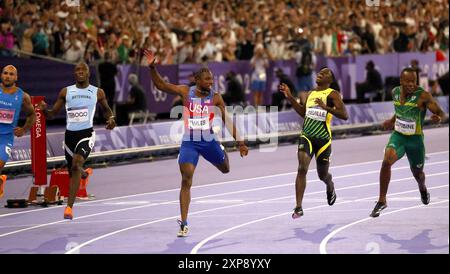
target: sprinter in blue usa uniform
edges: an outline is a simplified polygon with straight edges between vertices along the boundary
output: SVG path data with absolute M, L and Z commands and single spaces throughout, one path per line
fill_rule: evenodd
M 150 52 L 146 50 L 145 54 L 150 65 L 150 72 L 151 78 L 154 84 L 159 90 L 172 94 L 180 96 L 183 101 L 183 117 L 185 128 L 179 155 L 178 162 L 182 178 L 180 194 L 180 202 L 181 220 L 179 220 L 180 228 L 177 237 L 185 237 L 188 233 L 187 219 L 189 206 L 191 197 L 190 189 L 192 185 L 192 180 L 200 155 L 215 166 L 219 170 L 223 173 L 228 173 L 230 169 L 228 158 L 223 146 L 216 140 L 215 135 L 212 129 L 212 122 L 215 115 L 220 115 L 228 130 L 233 137 L 237 142 L 240 152 L 241 157 L 248 155 L 248 149 L 243 140 L 239 137 L 235 126 L 225 113 L 225 104 L 220 94 L 212 89 L 213 81 L 213 77 L 211 71 L 205 67 L 195 73 L 195 86 L 175 85 L 167 82 L 160 76 L 155 67 L 156 57 Z

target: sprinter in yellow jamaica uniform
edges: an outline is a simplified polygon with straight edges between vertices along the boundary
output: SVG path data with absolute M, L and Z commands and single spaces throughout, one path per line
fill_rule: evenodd
M 317 87 L 308 93 L 306 98 L 300 98 L 299 104 L 293 96 L 288 86 L 284 84 L 280 84 L 280 91 L 283 92 L 297 113 L 304 118 L 303 125 L 303 129 L 300 137 L 298 149 L 298 157 L 299 165 L 296 180 L 296 206 L 291 218 L 298 218 L 303 215 L 302 202 L 306 186 L 306 176 L 311 159 L 315 154 L 318 175 L 320 179 L 327 185 L 327 201 L 330 206 L 334 204 L 336 197 L 332 176 L 329 172 L 329 167 L 331 152 L 331 142 L 332 136 L 330 126 L 333 115 L 344 120 L 348 119 L 346 108 L 338 91 L 331 89 L 330 86 L 334 80 L 334 76 L 331 70 L 323 67 L 317 75 L 316 80 Z

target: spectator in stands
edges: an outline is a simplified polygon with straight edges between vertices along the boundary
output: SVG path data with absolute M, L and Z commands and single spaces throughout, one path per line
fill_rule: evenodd
M 87 42 L 86 48 L 84 54 L 84 61 L 88 64 L 90 64 L 99 60 L 101 60 L 102 56 L 101 55 L 101 49 L 99 49 L 98 44 L 94 41 L 96 40 L 89 39 Z
M 323 45 L 324 53 L 325 55 L 329 56 L 333 55 L 332 54 L 333 47 L 332 49 L 333 43 L 333 33 L 330 25 L 325 28 L 325 31 L 322 36 Z
M 242 60 L 249 60 L 253 57 L 254 53 L 254 48 L 252 32 L 248 31 L 246 35 L 245 36 L 245 32 L 243 28 L 240 28 L 238 34 L 238 40 L 237 44 L 236 55 L 237 59 Z
M 281 68 L 277 68 L 275 72 L 277 77 L 279 80 L 279 85 L 284 84 L 286 84 L 291 92 L 292 95 L 296 98 L 298 97 L 297 90 L 293 82 L 288 75 L 287 76 Z M 287 108 L 291 108 L 291 105 L 282 92 L 276 92 L 272 94 L 272 106 L 277 106 L 279 111 L 283 110 Z
M 138 76 L 135 74 L 130 74 L 128 77 L 128 81 L 131 87 L 129 95 L 125 103 L 116 103 L 116 117 L 118 125 L 127 125 L 129 122 L 129 114 L 133 112 L 143 111 L 147 111 L 147 97 L 143 88 L 139 85 Z
M 226 78 L 226 90 L 225 94 L 222 95 L 224 101 L 226 105 L 240 105 L 244 106 L 246 102 L 244 89 L 242 83 L 238 80 L 237 75 L 234 71 L 229 71 L 226 75 L 225 80 Z
M 42 22 L 38 21 L 34 21 L 34 27 L 35 31 L 32 37 L 33 45 L 33 52 L 34 54 L 43 55 L 48 55 L 49 51 L 49 41 L 48 37 L 44 31 Z
M 105 49 L 105 53 L 107 50 L 108 54 L 109 58 L 107 59 L 111 60 L 109 61 L 115 64 L 119 61 L 119 56 L 116 45 L 118 40 L 116 35 L 113 33 L 111 33 L 108 38 Z
M 162 47 L 162 53 L 165 55 L 161 56 L 161 64 L 165 65 L 174 64 L 176 56 L 173 55 L 175 55 L 174 50 L 170 41 L 167 37 L 166 39 L 163 40 Z
M 33 43 L 32 38 L 34 34 L 35 30 L 34 26 L 32 24 L 31 26 L 25 29 L 23 35 L 21 45 L 21 50 L 27 53 L 31 54 L 33 51 Z M 23 54 L 23 57 L 28 58 L 29 56 L 30 55 Z M 55 56 L 57 57 L 61 57 L 62 55 L 60 56 Z
M 0 58 L 1 56 L 5 57 L 9 57 L 14 55 L 14 52 L 12 51 L 14 47 L 15 40 L 14 36 L 12 32 L 12 27 L 10 23 L 11 22 L 2 22 L 0 26 Z
M 365 99 L 364 97 L 365 93 L 374 92 L 379 89 L 383 88 L 383 84 L 381 75 L 375 67 L 375 66 L 374 62 L 370 60 L 366 64 L 366 79 L 364 82 L 360 83 L 356 83 L 357 101 L 358 103 L 362 103 L 366 100 Z
M 115 64 L 111 61 L 110 56 L 110 52 L 106 51 L 104 55 L 104 61 L 100 63 L 98 67 L 100 82 L 100 87 L 104 90 L 109 106 L 114 110 L 115 92 L 116 92 L 115 77 L 118 71 Z
M 449 72 L 447 71 L 446 73 L 438 78 L 438 83 L 440 87 L 443 94 L 444 95 L 448 96 L 450 91 L 450 85 Z
M 180 64 L 193 61 L 193 49 L 194 51 L 192 44 L 192 34 L 190 33 L 186 33 L 188 34 L 185 34 L 182 40 L 178 45 L 177 50 L 176 63 Z M 146 60 L 146 58 L 142 58 L 142 60 Z M 151 50 L 150 48 L 147 49 Z
M 368 53 L 376 51 L 382 53 L 395 52 L 448 50 L 448 1 L 440 1 L 438 6 L 432 1 L 390 1 L 389 6 L 385 0 L 378 8 L 362 5 L 360 1 L 334 0 L 325 5 L 319 2 L 291 1 L 268 1 L 264 2 L 230 0 L 220 2 L 209 0 L 187 1 L 176 0 L 166 1 L 90 1 L 81 1 L 80 13 L 76 8 L 66 6 L 66 1 L 34 0 L 21 0 L 19 5 L 13 5 L 14 1 L 9 1 L 3 8 L 0 18 L 13 22 L 16 39 L 23 49 L 23 34 L 32 17 L 37 18 L 42 27 L 33 32 L 36 53 L 62 58 L 62 53 L 59 49 L 66 39 L 65 32 L 69 30 L 87 34 L 88 39 L 100 40 L 110 52 L 112 60 L 124 63 L 130 62 L 142 45 L 142 41 L 149 37 L 150 44 L 159 46 L 165 38 L 170 40 L 173 48 L 160 46 L 164 56 L 171 51 L 174 57 L 184 46 L 195 48 L 199 41 L 205 40 L 212 41 L 217 50 L 213 56 L 207 56 L 208 60 L 250 60 L 254 54 L 254 48 L 262 41 L 255 41 L 253 34 L 259 32 L 263 33 L 264 43 L 273 60 L 290 59 L 295 52 L 288 46 L 298 33 L 287 30 L 307 25 L 311 34 L 308 39 L 316 53 L 323 53 L 328 56 Z M 181 33 L 191 33 L 194 39 L 184 44 L 182 48 L 178 47 L 178 41 L 182 41 Z M 379 45 L 373 43 L 372 32 L 364 31 L 372 26 L 374 36 Z M 129 44 L 121 44 L 125 34 L 129 37 Z M 177 63 L 192 62 L 187 57 Z M 198 58 L 201 63 L 206 58 Z M 352 40 L 343 39 L 356 37 Z M 50 49 L 45 43 L 51 44 Z
M 258 48 L 250 62 L 253 70 L 251 77 L 251 89 L 253 94 L 254 100 L 254 106 L 258 106 L 263 104 L 264 94 L 266 89 L 267 73 L 266 71 L 269 65 L 269 60 L 263 48 Z
M 419 51 L 425 52 L 427 50 L 428 46 L 428 33 L 425 27 L 425 25 L 424 23 L 420 23 L 418 29 L 418 30 L 415 35 L 415 40 L 416 50 Z
M 275 60 L 283 60 L 287 59 L 288 55 L 287 51 L 286 44 L 283 40 L 284 40 L 282 34 L 278 34 L 273 37 L 272 38 L 268 44 L 267 48 L 270 59 Z
M 371 54 L 376 53 L 377 49 L 376 50 L 375 35 L 371 25 L 367 23 L 366 22 L 365 31 L 361 37 L 363 44 L 363 48 L 361 52 L 363 54 Z
M 314 53 L 308 45 L 304 46 L 302 51 L 298 51 L 295 56 L 297 64 L 296 74 L 297 78 L 297 90 L 300 92 L 307 92 L 313 89 L 313 74 L 316 62 L 316 57 Z M 294 91 L 290 86 L 291 92 Z
M 358 55 L 360 54 L 362 50 L 362 46 L 360 42 L 360 38 L 357 36 L 355 35 L 351 37 L 346 50 L 343 51 L 344 55 Z
M 119 63 L 129 63 L 129 60 L 131 48 L 131 44 L 130 37 L 126 34 L 122 36 L 121 43 L 117 49 L 118 54 L 119 58 Z
M 388 28 L 384 28 L 380 30 L 378 38 L 376 39 L 377 49 L 377 53 L 380 54 L 385 54 L 392 51 L 391 48 L 389 36 L 390 36 L 390 29 Z
M 438 81 L 436 80 L 430 80 L 428 81 L 429 91 L 433 97 L 435 97 L 443 95 L 443 94 L 438 84 Z
M 394 50 L 397 52 L 407 52 L 408 50 L 409 38 L 405 31 L 405 27 L 401 27 L 398 33 L 397 32 L 393 42 L 393 44 Z
M 416 73 L 416 74 L 417 83 L 415 84 L 419 85 L 420 77 L 421 73 L 421 69 L 419 65 L 419 61 L 416 59 L 412 59 L 410 63 L 410 67 L 413 68 Z
M 63 20 L 58 20 L 54 27 L 53 28 L 53 46 L 52 55 L 55 57 L 59 58 L 63 58 L 64 52 L 64 45 L 66 32 L 68 32 L 66 25 Z
M 76 63 L 80 62 L 83 58 L 84 54 L 84 49 L 81 41 L 79 40 L 78 35 L 76 32 L 72 31 L 69 36 L 69 38 L 65 40 L 63 47 L 64 47 L 64 52 L 65 52 L 63 56 L 64 60 L 65 60 L 72 63 Z

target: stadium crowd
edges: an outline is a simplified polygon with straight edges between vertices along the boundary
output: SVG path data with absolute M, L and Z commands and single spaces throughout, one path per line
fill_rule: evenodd
M 379 5 L 368 5 L 365 0 L 324 0 L 320 1 L 282 0 L 200 0 L 196 1 L 180 0 L 58 0 L 2 0 L 0 6 L 1 29 L 0 36 L 0 56 L 19 55 L 25 57 L 30 53 L 61 58 L 69 62 L 85 61 L 89 63 L 106 58 L 115 63 L 139 63 L 145 65 L 146 58 L 142 58 L 144 49 L 149 49 L 159 54 L 162 64 L 198 63 L 208 61 L 250 60 L 260 47 L 269 60 L 283 60 L 295 58 L 296 53 L 308 46 L 316 55 L 335 56 L 396 52 L 448 50 L 449 34 L 448 0 L 419 0 L 415 1 L 379 0 Z M 367 1 L 374 4 L 378 1 Z M 78 2 L 79 6 L 71 5 Z

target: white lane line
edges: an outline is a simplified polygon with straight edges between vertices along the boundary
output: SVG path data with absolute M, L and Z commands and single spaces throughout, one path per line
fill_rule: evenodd
M 332 238 L 338 233 L 350 227 L 363 222 L 376 219 L 376 218 L 369 217 L 362 219 L 361 219 L 341 227 L 335 230 L 330 233 L 321 241 L 320 246 L 320 253 L 323 254 L 327 254 L 326 246 L 330 239 Z M 420 205 L 404 208 L 397 210 L 392 211 L 381 214 L 377 218 L 381 218 L 381 216 L 384 216 L 404 211 L 417 208 L 425 207 L 425 205 L 421 204 L 423 205 Z M 448 198 L 447 200 L 431 203 L 427 206 L 430 206 L 444 203 L 449 202 Z
M 174 216 L 168 217 L 141 224 L 114 231 L 100 236 L 88 241 L 81 244 L 75 247 L 65 254 L 71 254 L 75 252 L 81 248 L 87 245 L 97 241 L 119 233 L 133 229 L 160 222 L 173 219 L 179 217 L 179 214 Z M 288 198 L 292 198 L 294 195 L 285 196 L 253 202 L 249 202 L 241 204 L 227 206 L 215 208 L 193 212 L 189 214 L 190 216 L 195 215 L 202 213 L 207 212 L 218 210 L 255 204 L 263 202 L 279 200 Z M 354 186 L 335 189 L 338 190 L 342 190 L 358 188 L 378 184 L 378 182 L 374 183 L 367 184 Z M 403 179 L 392 180 L 391 182 L 400 181 L 404 181 L 413 179 L 414 177 L 401 178 Z M 428 177 L 437 176 L 450 173 L 448 172 L 442 172 L 444 173 L 429 174 Z M 319 193 L 323 193 L 323 191 L 316 192 L 310 193 L 305 194 L 305 196 L 314 194 Z M 349 201 L 345 202 L 340 203 L 349 203 L 353 201 Z
M 191 187 L 194 189 L 212 187 L 226 184 L 230 184 L 239 182 L 248 181 L 258 180 L 276 177 L 296 174 L 298 172 L 290 172 L 286 173 L 283 173 L 265 176 L 250 178 L 234 180 L 216 183 L 200 185 Z M 91 201 L 86 201 L 79 204 L 87 204 L 100 202 L 109 201 L 120 199 L 125 199 L 147 195 L 166 193 L 170 192 L 179 191 L 179 187 L 175 189 L 173 189 L 158 191 L 142 193 L 130 195 L 109 198 Z M 25 214 L 65 207 L 65 205 L 60 206 L 55 206 L 46 208 L 30 210 L 4 214 L 0 214 L 0 218 L 14 215 Z M 353 166 L 369 164 L 377 163 L 381 163 L 381 160 L 375 160 L 373 161 L 362 162 L 356 163 L 348 164 L 337 166 L 331 166 L 330 169 L 351 167 Z M 448 150 L 446 151 L 436 152 L 428 154 L 426 156 L 434 155 L 445 154 L 449 152 Z M 308 172 L 315 172 L 317 169 L 312 169 Z M 427 163 L 426 166 L 431 164 L 432 163 Z
M 163 205 L 178 203 L 180 200 L 174 200 L 166 202 L 158 203 L 154 203 L 131 207 L 101 212 L 82 216 L 73 218 L 75 220 L 84 219 L 86 218 L 103 215 L 113 213 L 122 212 L 130 210 L 138 209 Z M 243 193 L 263 190 L 279 188 L 292 185 L 292 182 L 287 184 L 283 184 L 272 186 L 256 188 L 249 189 L 229 192 L 225 192 L 217 194 L 213 194 L 209 195 L 192 198 L 192 200 L 197 200 L 205 198 L 217 197 L 222 196 Z M 60 223 L 69 221 L 67 220 L 59 220 L 61 221 L 56 221 L 42 224 L 35 226 L 0 234 L 0 238 L 19 233 Z M 366 172 L 339 176 L 334 177 L 334 179 L 338 179 L 357 176 L 380 172 L 377 170 Z M 449 162 L 447 161 L 439 161 L 441 162 L 431 163 L 427 166 L 436 165 Z M 404 167 L 393 168 L 392 170 L 396 170 L 409 168 L 409 166 Z M 378 184 L 373 182 L 372 184 L 368 184 L 356 186 L 354 187 L 359 187 L 369 185 Z M 312 194 L 323 193 L 323 191 L 309 193 Z M 308 182 L 316 182 L 321 180 L 316 179 Z
M 199 249 L 203 246 L 208 242 L 217 237 L 234 230 L 250 225 L 260 222 L 290 214 L 292 214 L 292 211 L 286 212 L 266 217 L 266 218 L 259 219 L 245 223 L 223 230 L 212 235 L 199 242 L 191 251 L 190 254 L 197 254 Z M 378 196 L 373 196 L 354 200 L 349 200 L 342 202 L 337 203 L 334 205 L 339 205 L 344 204 L 358 202 L 366 200 L 378 198 Z M 417 188 L 416 190 L 404 191 L 390 194 L 389 197 L 413 192 L 417 192 Z M 326 205 L 320 205 L 322 206 L 317 206 L 306 209 L 305 212 L 309 212 L 311 210 L 330 206 Z M 436 189 L 446 187 L 448 187 L 448 185 L 432 187 L 428 189 Z

